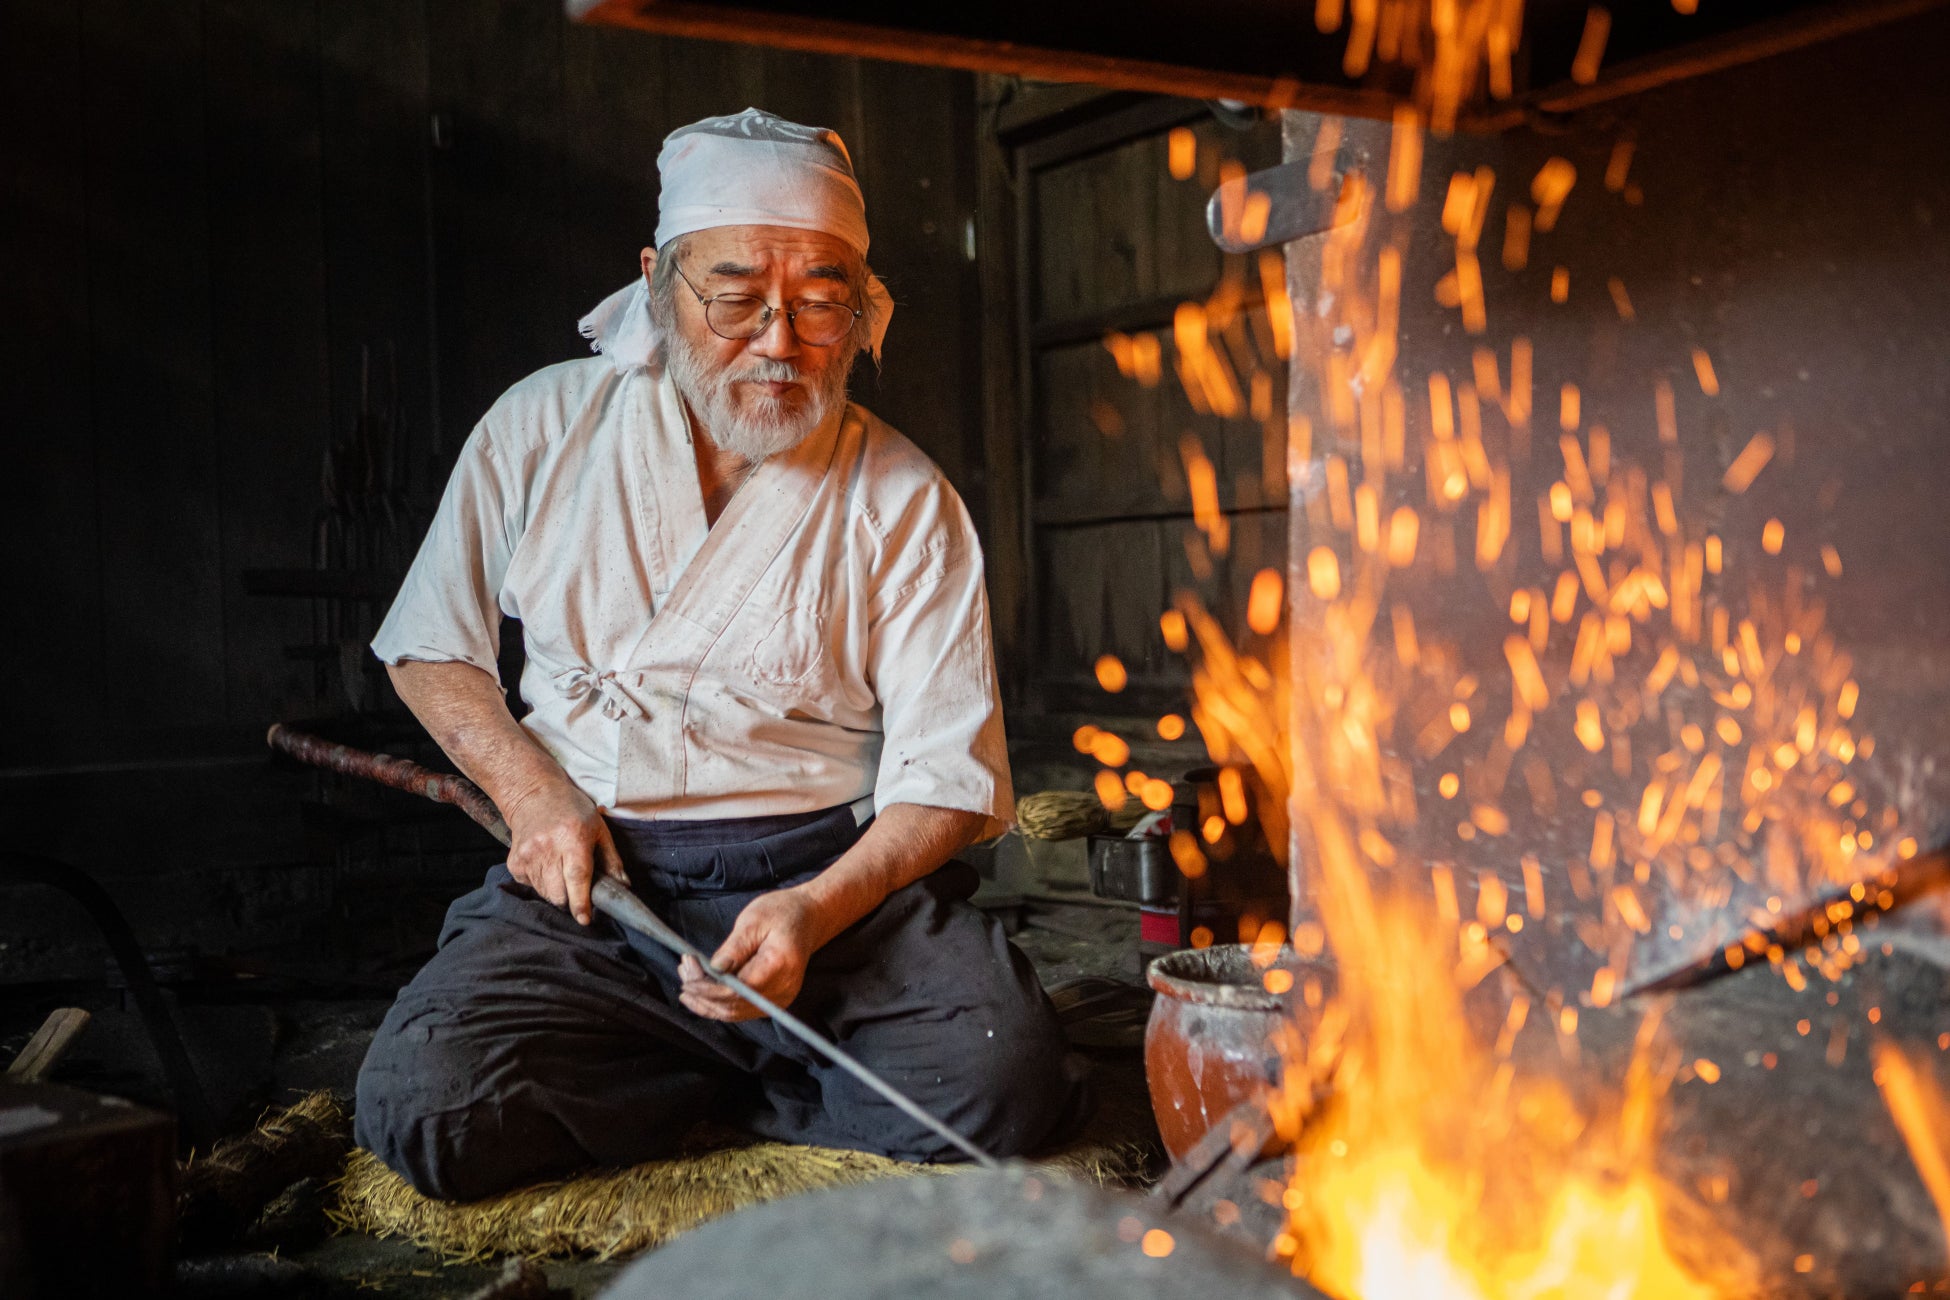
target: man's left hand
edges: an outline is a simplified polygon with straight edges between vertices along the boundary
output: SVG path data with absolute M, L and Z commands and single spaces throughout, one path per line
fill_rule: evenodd
M 809 958 L 829 938 L 822 913 L 811 898 L 797 887 L 757 895 L 741 912 L 727 938 L 710 960 L 720 970 L 736 976 L 781 1007 L 788 1007 L 800 991 Z M 764 1014 L 725 986 L 713 981 L 693 958 L 685 957 L 680 961 L 680 1003 L 694 1013 L 717 1021 L 739 1021 L 757 1018 Z

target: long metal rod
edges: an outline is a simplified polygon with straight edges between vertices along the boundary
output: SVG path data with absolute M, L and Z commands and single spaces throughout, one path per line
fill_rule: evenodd
M 591 892 L 596 908 L 627 927 L 638 931 L 677 955 L 693 957 L 709 975 L 764 1012 L 789 1033 L 816 1050 L 918 1123 L 922 1124 L 986 1168 L 1000 1168 L 996 1160 L 879 1077 L 872 1070 L 737 977 L 716 968 L 702 952 L 669 927 L 639 897 L 613 878 L 603 877 Z
M 700 964 L 709 977 L 726 986 L 772 1018 L 781 1027 L 861 1082 L 910 1118 L 928 1128 L 985 1168 L 1000 1168 L 999 1162 L 874 1073 L 871 1069 L 737 977 L 716 968 L 702 952 L 663 921 L 644 901 L 615 879 L 604 876 L 592 888 L 592 902 L 599 911 L 679 956 L 690 956 Z M 411 761 L 322 740 L 277 724 L 267 734 L 268 745 L 309 764 L 364 778 L 459 807 L 505 847 L 510 845 L 510 831 L 484 792 L 463 777 L 442 775 Z
M 1830 908 L 1846 904 L 1850 919 L 1857 921 L 1890 911 L 1926 891 L 1938 887 L 1950 874 L 1950 847 L 1937 847 L 1896 863 L 1859 882 L 1834 886 L 1818 893 L 1763 927 L 1751 927 L 1696 959 L 1674 969 L 1657 972 L 1626 985 L 1618 995 L 1620 1000 L 1648 994 L 1672 992 L 1723 976 L 1737 969 L 1728 959 L 1728 952 L 1745 947 L 1742 964 L 1772 945 L 1791 951 L 1819 938 L 1813 931 L 1816 918 L 1825 916 Z M 1858 901 L 1851 892 L 1858 883 L 1868 888 L 1865 896 Z

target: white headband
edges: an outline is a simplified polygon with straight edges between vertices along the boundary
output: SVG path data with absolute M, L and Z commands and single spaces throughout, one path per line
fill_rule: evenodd
M 679 236 L 701 230 L 738 225 L 770 225 L 824 232 L 842 240 L 864 258 L 869 245 L 864 203 L 843 140 L 829 129 L 799 125 L 752 107 L 736 115 L 706 119 L 671 132 L 657 159 L 660 177 L 659 220 L 654 239 L 660 251 Z M 647 285 L 640 277 L 604 300 L 578 324 L 582 333 L 622 371 L 652 364 L 660 350 L 660 332 L 651 315 Z M 877 361 L 893 304 L 879 277 L 869 275 L 866 287 L 873 327 L 867 346 Z

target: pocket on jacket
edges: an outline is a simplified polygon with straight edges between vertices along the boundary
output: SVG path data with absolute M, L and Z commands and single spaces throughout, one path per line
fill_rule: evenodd
M 751 660 L 752 672 L 757 680 L 776 686 L 795 686 L 817 678 L 830 663 L 824 616 L 820 611 L 799 606 L 782 612 L 753 648 Z

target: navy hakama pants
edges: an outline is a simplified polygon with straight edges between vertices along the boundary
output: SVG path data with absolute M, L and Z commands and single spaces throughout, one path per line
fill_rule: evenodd
M 467 1200 L 595 1166 L 624 1166 L 667 1154 L 694 1122 L 711 1117 L 778 1140 L 863 1150 L 908 1160 L 956 1160 L 959 1153 L 765 1018 L 733 1024 L 699 1018 L 678 1004 L 677 958 L 599 913 L 587 928 L 496 866 L 482 887 L 456 900 L 447 914 L 436 955 L 402 990 L 369 1049 L 357 1084 L 356 1139 L 428 1195 Z M 791 1010 L 939 1118 L 997 1157 L 1022 1154 L 1074 1129 L 1087 1106 L 1055 1015 L 1029 963 L 991 919 L 970 904 L 976 873 L 953 862 L 900 891 L 813 956 Z M 716 950 L 751 897 L 807 880 L 837 859 L 863 833 L 848 806 L 823 813 L 705 822 L 611 820 L 633 890 L 706 954 Z

